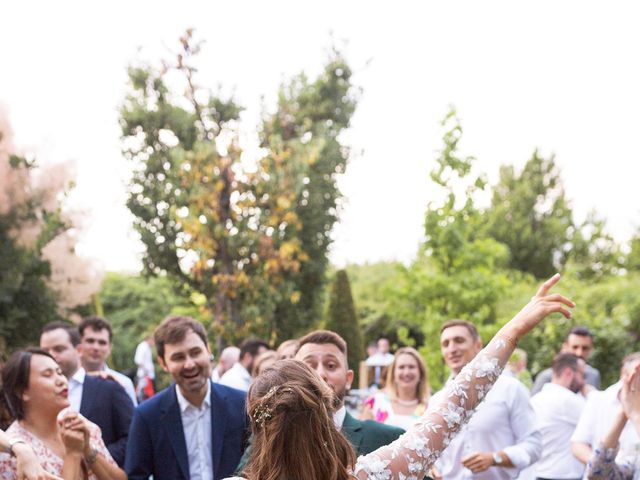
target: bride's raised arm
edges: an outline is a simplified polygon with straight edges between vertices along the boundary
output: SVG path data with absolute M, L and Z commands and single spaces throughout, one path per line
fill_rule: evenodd
M 354 472 L 356 478 L 364 480 L 421 480 L 464 423 L 470 419 L 474 410 L 491 388 L 516 346 L 518 340 L 550 314 L 559 312 L 569 319 L 571 315 L 570 308 L 575 306 L 572 301 L 558 294 L 548 294 L 551 287 L 560 280 L 560 275 L 556 274 L 542 285 L 536 294 L 526 306 L 498 332 L 482 351 L 464 368 L 448 386 L 442 400 L 432 405 L 411 429 L 394 442 L 358 459 Z

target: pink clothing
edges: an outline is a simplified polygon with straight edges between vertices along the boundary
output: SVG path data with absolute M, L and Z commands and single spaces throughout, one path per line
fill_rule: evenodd
M 60 476 L 63 468 L 63 459 L 51 450 L 37 437 L 24 428 L 16 421 L 11 424 L 6 433 L 12 438 L 19 438 L 23 440 L 33 449 L 43 468 L 49 473 Z M 17 467 L 15 457 L 5 453 L 0 453 L 0 480 L 17 480 Z M 115 464 L 102 439 L 99 427 L 91 422 L 90 443 L 110 464 Z M 90 470 L 88 480 L 97 480 L 97 478 Z

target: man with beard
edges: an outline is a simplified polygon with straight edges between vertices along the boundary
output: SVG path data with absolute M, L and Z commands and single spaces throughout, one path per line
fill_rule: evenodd
M 130 480 L 148 479 L 152 475 L 154 480 L 220 480 L 232 475 L 242 455 L 246 432 L 245 393 L 211 382 L 211 353 L 208 346 L 206 332 L 202 324 L 188 317 L 167 317 L 156 330 L 154 336 L 160 366 L 171 375 L 175 383 L 144 402 L 136 409 L 130 429 L 125 469 Z
M 550 383 L 544 384 L 541 391 L 531 398 L 531 403 L 536 414 L 539 429 L 542 435 L 542 451 L 541 458 L 533 467 L 537 478 L 570 480 L 583 478 L 584 466 L 571 452 L 571 438 L 586 402 L 583 396 L 579 393 L 585 384 L 585 372 L 586 364 L 584 360 L 571 353 L 560 353 L 555 358 L 552 365 L 552 378 Z
M 240 344 L 240 355 L 239 359 L 229 370 L 224 373 L 220 379 L 219 384 L 247 392 L 251 383 L 251 373 L 253 370 L 253 365 L 256 358 L 262 353 L 268 350 L 269 346 L 265 341 L 258 339 L 247 339 Z
M 345 395 L 351 387 L 354 376 L 353 370 L 349 369 L 347 358 L 347 345 L 343 338 L 334 332 L 325 330 L 316 330 L 299 339 L 300 345 L 294 358 L 303 362 L 318 373 L 321 378 L 336 392 L 334 422 L 352 445 L 357 456 L 365 455 L 396 440 L 404 431 L 399 428 L 387 425 L 371 420 L 362 421 L 355 418 L 347 412 L 344 402 Z M 250 453 L 250 446 L 246 452 L 237 470 L 241 472 L 248 460 Z

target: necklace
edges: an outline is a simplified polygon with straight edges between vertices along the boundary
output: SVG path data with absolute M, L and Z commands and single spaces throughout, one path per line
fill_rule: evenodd
M 400 405 L 405 406 L 413 406 L 418 404 L 418 399 L 411 400 L 407 400 L 395 399 L 395 402 Z

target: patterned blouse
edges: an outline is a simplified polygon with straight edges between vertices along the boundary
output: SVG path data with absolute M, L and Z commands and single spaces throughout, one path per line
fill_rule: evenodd
M 414 425 L 411 429 L 392 443 L 358 459 L 354 471 L 354 478 L 361 480 L 422 480 L 428 471 L 458 431 L 471 417 L 475 409 L 485 396 L 499 376 L 512 350 L 501 337 L 494 338 L 446 387 L 446 393 L 438 402 L 432 402 L 426 412 Z
M 585 478 L 589 480 L 640 480 L 640 455 L 636 452 L 621 452 L 618 455 L 618 447 L 609 449 L 603 448 L 601 444 L 593 452 L 589 460 L 585 474 Z
M 32 447 L 44 470 L 55 475 L 61 476 L 64 460 L 51 450 L 37 437 L 24 428 L 16 421 L 7 429 L 6 433 L 12 438 L 19 438 L 23 440 Z M 5 453 L 0 453 L 0 480 L 17 480 L 17 466 L 15 457 Z M 90 423 L 91 428 L 90 437 L 91 445 L 110 463 L 115 464 L 101 437 L 101 431 L 97 425 Z M 97 477 L 89 470 L 88 480 L 97 480 Z

